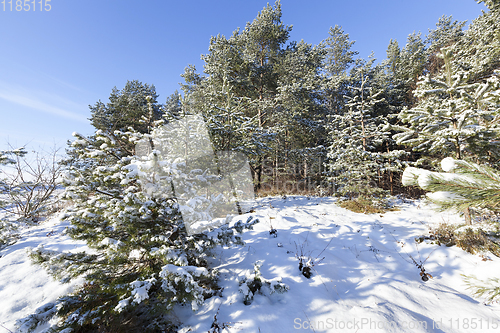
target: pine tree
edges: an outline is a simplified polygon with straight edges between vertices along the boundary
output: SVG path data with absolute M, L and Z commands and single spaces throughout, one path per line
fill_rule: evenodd
M 401 60 L 401 49 L 400 49 L 398 41 L 394 39 L 395 40 L 391 39 L 387 48 L 386 53 L 387 55 L 386 64 L 388 68 L 388 72 L 394 76 L 396 76 L 398 72 L 400 66 Z
M 272 132 L 276 133 L 276 139 L 273 146 L 274 150 L 273 159 L 274 164 L 273 181 L 276 185 L 282 172 L 288 176 L 292 182 L 300 179 L 304 189 L 311 186 L 310 179 L 311 175 L 319 173 L 321 169 L 321 162 L 324 158 L 325 151 L 324 147 L 326 143 L 325 118 L 327 111 L 321 102 L 323 95 L 321 91 L 321 67 L 325 51 L 321 46 L 315 47 L 300 40 L 299 43 L 292 42 L 287 48 L 279 69 L 278 91 L 275 98 L 277 107 L 270 117 Z M 297 184 L 297 190 L 301 190 Z
M 273 8 L 268 4 L 257 16 L 252 23 L 247 23 L 246 27 L 241 33 L 242 55 L 249 65 L 249 87 L 252 91 L 253 96 L 251 96 L 255 101 L 256 112 L 259 127 L 263 127 L 267 120 L 267 116 L 273 109 L 273 98 L 276 93 L 278 76 L 277 66 L 283 54 L 283 47 L 288 40 L 292 27 L 284 25 L 281 20 L 282 13 L 280 0 L 277 0 Z
M 454 44 L 462 38 L 464 34 L 463 29 L 467 21 L 460 22 L 456 20 L 453 21 L 453 17 L 451 15 L 449 16 L 444 15 L 439 18 L 435 29 L 430 29 L 426 37 L 426 43 L 429 45 L 428 48 L 430 52 L 439 51 L 443 47 L 449 46 Z
M 426 195 L 443 209 L 455 208 L 459 211 L 468 211 L 469 208 L 484 208 L 496 212 L 500 211 L 500 174 L 497 170 L 487 166 L 447 157 L 441 161 L 441 168 L 446 172 L 433 172 L 428 170 L 411 167 L 407 168 L 403 174 L 403 184 L 406 186 L 413 185 L 417 185 L 423 189 L 432 192 Z
M 477 3 L 483 3 L 491 10 L 496 10 L 500 9 L 500 1 L 498 0 L 476 0 Z
M 167 115 L 170 117 L 177 117 L 181 116 L 182 112 L 182 97 L 178 91 L 176 90 L 175 92 L 168 97 L 164 106 L 163 107 L 163 114 L 165 119 L 165 115 Z
M 18 224 L 13 222 L 3 214 L 0 218 L 0 250 L 6 246 L 14 244 L 17 240 L 16 232 L 18 228 Z M 11 199 L 12 182 L 7 179 L 3 174 L 2 170 L 0 169 L 0 210 L 8 210 L 13 203 Z M 18 157 L 26 156 L 27 152 L 24 147 L 22 147 L 17 149 L 4 151 L 0 151 L 0 167 L 15 164 Z M 21 191 L 21 188 L 16 189 Z
M 4 151 L 0 151 L 0 166 L 3 165 L 15 164 L 16 160 L 9 156 L 16 156 L 21 157 L 27 154 L 27 152 L 24 147 L 22 147 L 17 149 Z
M 380 123 L 382 133 L 380 133 L 382 142 L 376 146 L 375 152 L 379 153 L 380 157 L 378 168 L 378 186 L 390 190 L 391 195 L 401 190 L 399 175 L 407 165 L 411 165 L 411 153 L 405 150 L 402 146 L 398 145 L 392 137 L 396 132 L 391 130 L 391 126 L 397 124 L 399 114 L 403 108 L 411 103 L 411 82 L 404 78 L 404 74 L 401 67 L 401 50 L 396 40 L 391 40 L 387 50 L 387 59 L 373 69 L 372 88 L 381 92 L 379 97 L 380 101 L 375 106 L 373 114 L 383 120 Z
M 424 72 L 427 61 L 427 50 L 420 34 L 413 33 L 408 36 L 406 45 L 401 49 L 397 40 L 390 40 L 387 50 L 387 58 L 382 64 L 385 68 L 385 87 L 386 91 L 385 96 L 387 104 L 391 107 L 391 113 L 399 113 L 404 106 L 411 107 L 415 101 L 413 94 L 418 77 Z
M 98 331 L 107 332 L 143 330 L 147 332 L 174 331 L 174 324 L 168 314 L 175 304 L 188 304 L 195 309 L 216 291 L 216 272 L 209 267 L 211 249 L 217 244 L 241 243 L 241 239 L 233 233 L 248 228 L 257 221 L 236 222 L 232 227 L 224 226 L 211 232 L 190 233 L 187 219 L 183 218 L 181 205 L 191 205 L 179 199 L 183 195 L 179 186 L 174 198 L 172 187 L 175 179 L 183 179 L 185 188 L 190 191 L 198 183 L 210 183 L 211 179 L 204 170 L 191 170 L 188 162 L 164 155 L 162 141 L 162 122 L 158 122 L 151 130 L 152 134 L 143 134 L 132 129 L 126 132 L 116 131 L 114 137 L 99 129 L 91 139 L 75 134 L 76 139 L 72 144 L 81 162 L 70 166 L 64 180 L 66 187 L 64 197 L 75 203 L 62 218 L 72 224 L 67 233 L 74 239 L 86 241 L 91 251 L 78 253 L 55 252 L 39 247 L 31 251 L 31 257 L 46 268 L 55 277 L 64 282 L 79 276 L 86 278 L 83 286 L 73 294 L 61 297 L 57 302 L 47 306 L 46 315 L 57 315 L 60 319 L 59 324 L 52 328 L 59 332 L 69 328 L 76 332 Z M 137 146 L 141 156 L 122 156 L 121 147 L 113 137 Z M 31 317 L 17 325 L 33 326 L 38 322 Z M 170 140 L 171 145 L 166 147 L 173 149 L 172 144 L 183 145 L 181 140 Z
M 323 127 L 320 122 L 322 109 L 319 101 L 319 72 L 323 51 L 303 42 L 287 44 L 292 27 L 284 25 L 281 20 L 281 4 L 278 0 L 273 6 L 267 5 L 252 22 L 247 23 L 244 29 L 234 31 L 230 38 L 220 35 L 211 38 L 208 54 L 202 56 L 204 63 L 204 76 L 197 74 L 191 65 L 183 75 L 186 81 L 183 87 L 186 103 L 182 106 L 187 108 L 190 114 L 202 113 L 211 133 L 216 150 L 232 150 L 246 153 L 250 160 L 257 188 L 263 181 L 267 159 L 277 166 L 281 157 L 289 158 L 299 155 L 301 150 L 321 145 L 316 134 L 322 136 Z
M 323 86 L 323 90 L 326 95 L 324 98 L 328 109 L 331 113 L 340 113 L 344 106 L 344 95 L 348 94 L 347 88 L 348 80 L 348 71 L 355 63 L 355 57 L 359 53 L 351 49 L 356 41 L 350 41 L 349 34 L 345 33 L 342 28 L 337 25 L 329 30 L 329 37 L 322 42 L 324 46 L 326 53 L 323 64 L 323 68 L 325 77 L 325 82 Z
M 401 70 L 402 78 L 410 84 L 414 86 L 420 76 L 424 71 L 425 66 L 427 59 L 427 51 L 425 45 L 425 43 L 422 39 L 420 32 L 416 33 L 415 32 L 407 36 L 407 43 L 401 52 Z
M 353 69 L 352 74 L 353 83 L 350 87 L 352 93 L 348 96 L 344 96 L 347 100 L 346 105 L 348 109 L 344 114 L 331 114 L 329 124 L 331 143 L 328 154 L 329 161 L 327 165 L 331 174 L 330 179 L 334 184 L 338 194 L 348 196 L 349 198 L 377 196 L 384 192 L 376 184 L 379 169 L 383 159 L 382 155 L 376 151 L 376 147 L 382 144 L 387 134 L 381 130 L 384 123 L 383 117 L 375 115 L 375 105 L 383 101 L 379 97 L 383 91 L 377 90 L 372 86 L 373 76 L 372 61 Z
M 98 101 L 95 105 L 90 106 L 91 114 L 90 120 L 93 127 L 97 130 L 103 131 L 113 138 L 122 148 L 121 155 L 126 156 L 133 153 L 134 146 L 129 143 L 122 141 L 119 136 L 115 135 L 114 131 L 128 131 L 128 127 L 132 127 L 141 133 L 148 133 L 149 128 L 151 128 L 154 121 L 160 120 L 163 113 L 161 105 L 157 101 L 158 96 L 154 85 L 144 84 L 136 80 L 127 82 L 121 91 L 114 87 L 110 95 L 108 104 Z
M 400 117 L 409 127 L 397 127 L 397 129 L 405 131 L 394 136 L 398 143 L 412 146 L 416 151 L 422 151 L 444 157 L 453 152 L 456 159 L 461 159 L 467 156 L 477 159 L 498 160 L 500 151 L 495 139 L 499 136 L 498 117 L 498 92 L 500 88 L 499 78 L 495 76 L 480 82 L 471 81 L 474 72 L 459 69 L 452 63 L 453 55 L 451 47 L 442 48 L 440 55 L 444 61 L 444 70 L 435 77 L 427 76 L 418 83 L 418 87 L 414 93 L 420 100 L 415 107 L 410 109 L 406 108 L 401 112 Z
M 500 7 L 497 1 L 492 1 L 486 0 L 485 3 L 490 9 L 472 22 L 469 29 L 464 32 L 464 36 L 455 44 L 451 50 L 454 56 L 452 60 L 453 66 L 469 72 L 471 82 L 478 82 L 491 76 L 495 70 L 500 69 Z

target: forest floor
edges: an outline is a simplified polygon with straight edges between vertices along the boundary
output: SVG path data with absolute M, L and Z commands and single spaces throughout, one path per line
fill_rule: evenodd
M 211 264 L 220 271 L 220 294 L 209 299 L 194 313 L 189 306 L 176 308 L 174 315 L 183 324 L 179 332 L 285 332 L 305 331 L 316 332 L 491 332 L 500 329 L 500 304 L 489 305 L 475 296 L 464 281 L 462 274 L 475 276 L 481 279 L 497 277 L 500 270 L 500 258 L 488 253 L 472 255 L 455 246 L 448 247 L 427 242 L 416 244 L 415 237 L 430 234 L 428 229 L 441 223 L 463 224 L 463 218 L 451 212 L 438 213 L 422 201 L 395 201 L 399 210 L 370 215 L 354 213 L 336 205 L 336 199 L 328 197 L 289 196 L 285 198 L 271 197 L 258 199 L 254 212 L 246 214 L 259 218 L 260 222 L 253 229 L 243 233 L 244 246 L 220 247 L 216 248 L 217 258 Z M 51 279 L 41 267 L 31 264 L 26 253 L 27 248 L 43 244 L 46 249 L 78 251 L 84 248 L 84 244 L 75 242 L 63 233 L 65 226 L 55 217 L 46 222 L 22 231 L 18 242 L 0 251 L 0 332 L 15 332 L 14 324 L 16 320 L 27 316 L 43 304 L 53 301 L 76 286 L 79 281 L 64 285 Z M 289 287 L 285 293 L 272 293 L 264 285 L 245 306 L 242 291 L 243 281 L 255 280 L 255 265 L 259 266 L 260 282 L 280 280 Z M 300 260 L 311 268 L 311 275 L 308 279 L 299 269 Z M 418 265 L 433 277 L 426 281 L 422 281 Z M 237 219 L 246 221 L 247 215 Z

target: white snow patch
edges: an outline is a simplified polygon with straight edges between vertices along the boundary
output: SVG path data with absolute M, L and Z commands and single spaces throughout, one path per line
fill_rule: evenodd
M 441 167 L 445 172 L 449 172 L 453 170 L 457 167 L 456 163 L 454 159 L 450 157 L 446 157 L 448 158 L 444 158 L 441 162 Z

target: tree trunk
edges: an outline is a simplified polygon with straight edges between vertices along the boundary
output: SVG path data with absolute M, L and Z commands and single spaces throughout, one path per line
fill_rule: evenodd
M 464 213 L 465 221 L 467 225 L 471 225 L 472 224 L 470 212 L 470 208 L 468 206 L 464 211 Z

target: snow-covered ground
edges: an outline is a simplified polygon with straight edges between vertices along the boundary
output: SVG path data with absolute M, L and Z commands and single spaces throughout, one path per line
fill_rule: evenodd
M 424 243 L 416 245 L 414 238 L 428 233 L 428 227 L 442 222 L 461 223 L 463 219 L 452 213 L 438 213 L 419 201 L 399 204 L 400 211 L 368 215 L 353 213 L 335 205 L 335 199 L 295 196 L 284 199 L 280 197 L 259 199 L 256 211 L 250 214 L 262 221 L 241 236 L 247 245 L 217 249 L 218 259 L 212 263 L 220 270 L 220 295 L 211 298 L 194 314 L 189 307 L 176 308 L 175 316 L 185 324 L 179 332 L 207 332 L 214 326 L 221 327 L 220 332 L 436 332 L 492 332 L 500 330 L 500 304 L 486 305 L 479 299 L 474 298 L 460 274 L 474 275 L 482 279 L 499 276 L 500 259 L 490 254 L 491 260 L 484 261 L 479 255 L 471 255 L 456 247 L 447 247 Z M 0 325 L 0 332 L 14 331 L 15 320 L 27 316 L 43 304 L 54 300 L 73 287 L 52 281 L 41 268 L 30 264 L 25 251 L 28 246 L 35 247 L 42 242 L 48 249 L 71 250 L 82 248 L 83 243 L 75 243 L 62 233 L 65 226 L 58 224 L 57 218 L 23 232 L 20 242 L 0 251 Z M 254 264 L 260 265 L 260 274 L 263 279 L 279 279 L 289 287 L 289 292 L 269 294 L 269 289 L 263 288 L 263 294 L 256 294 L 251 305 L 244 305 L 239 281 L 254 277 Z M 306 258 L 310 257 L 316 264 L 309 279 L 299 272 L 297 256 L 302 253 Z M 424 263 L 425 271 L 434 277 L 425 283 L 410 256 L 419 264 Z M 276 237 L 270 234 L 271 226 L 277 230 Z
M 31 314 L 39 307 L 47 303 L 55 301 L 58 297 L 72 291 L 80 281 L 77 280 L 68 284 L 61 284 L 50 277 L 41 266 L 31 263 L 26 250 L 30 247 L 34 248 L 41 244 L 47 249 L 61 251 L 81 251 L 86 249 L 85 243 L 73 240 L 63 233 L 68 224 L 61 223 L 57 216 L 52 219 L 34 227 L 23 229 L 20 233 L 20 239 L 17 243 L 0 250 L 0 333 L 15 332 L 14 324 L 16 320 L 23 318 Z

